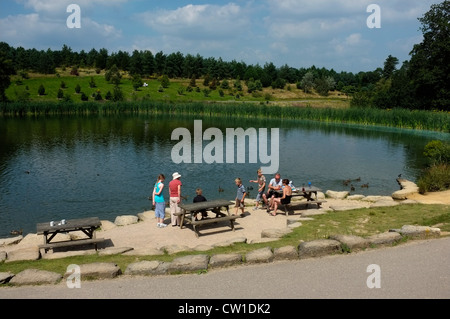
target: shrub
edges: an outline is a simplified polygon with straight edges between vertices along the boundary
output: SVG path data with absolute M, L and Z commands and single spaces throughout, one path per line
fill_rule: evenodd
M 105 96 L 106 101 L 107 100 L 111 100 L 112 99 L 112 95 L 110 91 L 108 91 Z
M 58 99 L 62 99 L 64 97 L 64 93 L 62 89 L 61 88 L 58 90 L 57 97 Z
M 75 91 L 78 95 L 81 91 L 81 88 L 79 84 L 77 84 L 75 88 Z
M 66 87 L 66 85 L 64 81 L 61 81 L 60 86 L 61 89 L 65 89 Z
M 424 173 L 419 179 L 417 184 L 419 188 L 419 192 L 421 193 L 442 191 L 450 189 L 450 166 L 447 164 L 437 164 L 439 165 L 434 165 L 424 171 Z
M 450 144 L 448 144 L 438 140 L 436 140 L 429 142 L 425 147 L 424 151 L 424 155 L 431 160 L 432 164 L 448 164 L 450 160 Z
M 96 86 L 96 85 L 95 81 L 93 77 L 91 77 L 89 84 L 90 88 L 95 88 Z
M 88 97 L 83 91 L 81 94 L 81 100 L 84 101 L 88 101 Z
M 44 88 L 43 84 L 41 84 L 38 89 L 38 93 L 40 96 L 45 95 L 45 86 Z

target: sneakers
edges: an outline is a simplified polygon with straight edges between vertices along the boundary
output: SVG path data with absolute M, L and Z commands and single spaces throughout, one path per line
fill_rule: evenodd
M 165 228 L 168 226 L 166 224 L 162 223 L 158 223 L 157 226 L 159 228 Z
M 258 210 L 259 208 L 258 207 L 254 207 L 253 210 L 254 211 Z

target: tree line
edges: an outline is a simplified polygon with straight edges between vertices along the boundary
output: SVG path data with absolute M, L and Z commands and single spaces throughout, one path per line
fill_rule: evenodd
M 195 79 L 207 77 L 219 81 L 226 79 L 238 79 L 253 83 L 264 88 L 284 89 L 287 84 L 295 84 L 309 94 L 313 90 L 322 95 L 327 95 L 330 90 L 338 90 L 352 97 L 351 106 L 360 107 L 426 109 L 448 110 L 450 102 L 450 38 L 449 15 L 450 1 L 446 0 L 434 6 L 419 20 L 422 24 L 423 39 L 422 43 L 415 45 L 410 54 L 411 59 L 405 62 L 398 68 L 399 62 L 397 58 L 389 55 L 382 66 L 373 71 L 356 73 L 331 70 L 314 66 L 307 68 L 293 68 L 286 64 L 278 68 L 270 61 L 262 66 L 258 64 L 254 65 L 235 60 L 228 62 L 212 57 L 206 58 L 199 55 L 185 54 L 179 52 L 167 54 L 161 51 L 155 54 L 147 50 L 134 50 L 131 54 L 127 51 L 109 52 L 105 49 L 75 52 L 65 44 L 61 50 L 44 50 L 15 48 L 4 42 L 0 42 L 0 69 L 2 76 L 1 90 L 10 84 L 5 82 L 4 75 L 30 71 L 46 74 L 54 74 L 57 67 L 73 67 L 77 76 L 76 68 L 94 68 L 98 71 L 116 68 L 144 78 L 166 76 L 170 78 L 184 78 Z M 5 99 L 3 90 L 0 98 Z

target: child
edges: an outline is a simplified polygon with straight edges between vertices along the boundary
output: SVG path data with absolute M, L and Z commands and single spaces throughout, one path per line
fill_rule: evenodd
M 258 177 L 257 180 L 250 180 L 251 183 L 258 183 L 258 193 L 256 199 L 256 204 L 253 210 L 257 210 L 259 208 L 259 204 L 265 191 L 266 182 L 266 178 L 265 177 L 262 173 L 262 169 L 258 169 L 257 173 Z
M 244 210 L 245 206 L 244 201 L 246 196 L 246 192 L 245 188 L 242 184 L 242 180 L 240 178 L 236 178 L 235 181 L 235 183 L 237 187 L 236 206 L 234 207 L 236 208 L 234 216 L 235 215 L 237 215 L 239 208 L 243 211 L 242 212 L 241 216 L 245 215 L 244 214 Z
M 155 207 L 155 213 L 157 221 L 157 227 L 160 228 L 164 228 L 167 226 L 164 222 L 165 214 L 165 208 L 166 204 L 164 199 L 163 192 L 165 176 L 162 174 L 158 176 L 158 179 L 154 187 L 153 194 L 152 193 L 153 204 Z
M 204 202 L 208 200 L 202 195 L 202 189 L 198 188 L 197 187 L 196 192 L 197 196 L 193 199 L 193 203 Z M 206 210 L 202 210 L 204 211 L 201 211 L 202 217 L 202 219 L 207 218 L 208 215 Z

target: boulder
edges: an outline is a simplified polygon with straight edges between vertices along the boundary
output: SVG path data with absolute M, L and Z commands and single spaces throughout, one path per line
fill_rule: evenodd
M 14 274 L 10 272 L 0 272 L 0 285 L 3 284 L 8 283 L 11 279 L 12 278 L 14 277 Z
M 153 211 L 147 211 L 145 212 L 136 214 L 139 220 L 140 221 L 144 221 L 142 222 L 149 221 L 154 221 L 155 219 L 155 212 Z
M 7 259 L 7 253 L 4 251 L 0 251 L 0 263 L 1 263 Z
M 403 236 L 406 236 L 413 239 L 422 239 L 435 238 L 439 238 L 441 234 L 441 232 L 439 228 L 434 228 L 426 226 L 421 226 L 405 225 L 399 230 L 395 230 Z
M 246 254 L 246 258 L 245 259 L 247 263 L 265 263 L 272 262 L 274 258 L 273 252 L 272 251 L 270 247 L 266 247 L 264 248 L 258 249 L 250 252 Z
M 349 194 L 349 192 L 347 191 L 338 192 L 336 191 L 328 190 L 326 193 L 326 197 L 336 199 L 345 199 Z
M 59 282 L 62 278 L 60 274 L 53 272 L 35 269 L 27 269 L 20 272 L 12 278 L 9 282 L 12 285 L 20 286 L 21 285 L 29 285 L 50 284 L 55 284 Z
M 165 267 L 165 263 L 160 261 L 143 261 L 134 263 L 128 265 L 125 271 L 125 275 L 140 275 L 147 276 L 162 275 L 167 273 L 167 267 Z
M 404 200 L 408 199 L 411 195 L 419 193 L 419 187 L 413 182 L 409 181 L 405 179 L 400 179 L 400 177 L 397 181 L 401 187 L 401 190 L 397 191 L 392 194 L 392 198 L 396 200 Z
M 117 216 L 114 222 L 115 225 L 120 226 L 124 226 L 138 223 L 138 217 L 133 215 L 125 215 L 123 216 Z
M 298 251 L 296 247 L 292 246 L 285 246 L 283 247 L 275 248 L 274 251 L 273 256 L 274 254 L 274 260 L 295 260 L 299 258 Z
M 188 256 L 180 257 L 173 260 L 170 264 L 167 269 L 169 273 L 174 273 L 191 272 L 205 270 L 208 268 L 209 256 L 205 255 L 190 255 Z
M 350 235 L 334 235 L 330 236 L 330 239 L 336 240 L 350 249 L 351 251 L 356 250 L 364 249 L 368 247 L 369 246 L 369 242 L 368 240 L 358 236 Z
M 162 250 L 168 252 L 166 253 L 170 255 L 175 254 L 181 252 L 187 251 L 191 251 L 191 248 L 187 246 L 183 245 L 168 245 L 161 248 Z
M 101 231 L 106 231 L 114 228 L 118 226 L 114 223 L 110 221 L 106 220 L 102 220 L 101 223 Z
M 43 259 L 50 260 L 76 256 L 84 256 L 93 255 L 97 253 L 95 250 L 72 250 L 70 251 L 56 252 L 43 254 L 41 257 Z
M 5 246 L 17 244 L 23 239 L 23 237 L 22 235 L 14 237 L 10 238 L 8 238 L 0 239 L 0 247 Z
M 98 262 L 100 263 L 95 263 L 83 264 L 79 265 L 80 271 L 81 279 L 110 279 L 115 278 L 123 273 L 116 263 L 104 263 Z M 64 279 L 73 274 L 72 272 L 65 272 Z
M 315 240 L 307 242 L 300 243 L 298 248 L 299 252 L 299 258 L 319 257 L 332 254 L 340 253 L 342 252 L 341 247 L 341 243 L 338 241 L 330 239 L 318 239 L 320 240 Z
M 380 245 L 382 246 L 387 245 L 391 245 L 401 240 L 402 236 L 399 233 L 395 232 L 385 232 L 387 233 L 382 233 L 370 236 L 366 239 L 368 240 L 370 245 Z
M 364 195 L 360 195 L 357 194 L 348 196 L 347 197 L 346 199 L 349 200 L 361 200 L 366 197 Z
M 38 248 L 39 247 L 27 247 L 29 248 L 25 248 L 11 251 L 7 254 L 7 258 L 5 262 L 21 261 L 30 260 L 36 260 L 40 259 L 40 252 Z
M 227 267 L 234 266 L 242 263 L 242 259 L 243 259 L 241 254 L 216 254 L 211 257 L 209 262 L 209 266 L 212 268 Z

